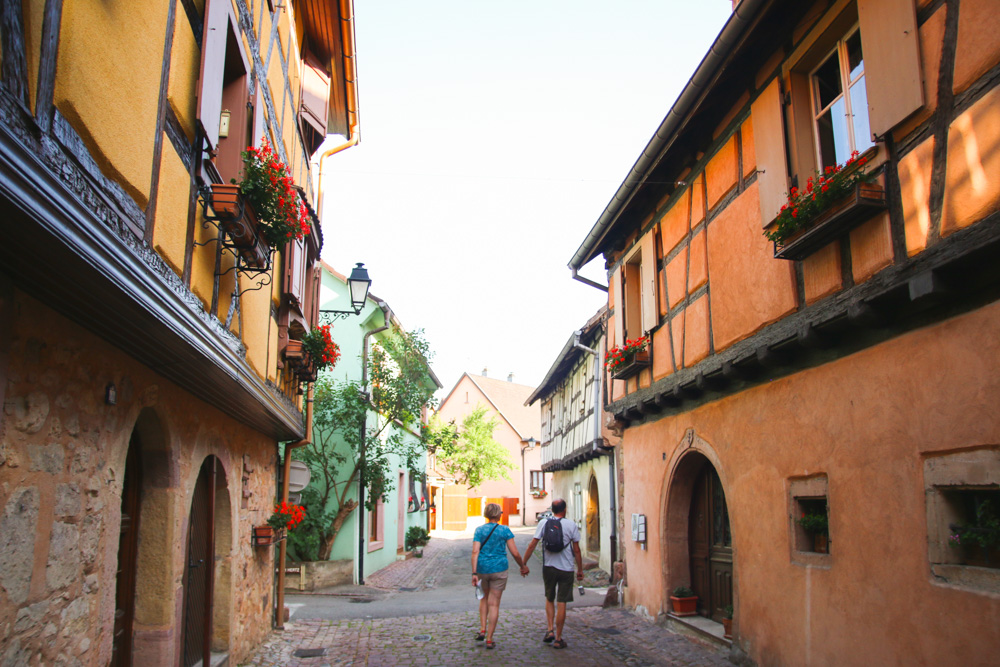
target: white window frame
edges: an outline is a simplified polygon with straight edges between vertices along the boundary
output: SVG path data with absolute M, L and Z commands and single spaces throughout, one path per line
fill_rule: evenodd
M 819 123 L 821 117 L 829 111 L 832 117 L 831 107 L 843 97 L 849 149 L 849 154 L 859 149 L 855 131 L 853 103 L 851 96 L 851 88 L 867 73 L 867 63 L 863 65 L 861 73 L 852 80 L 850 72 L 847 45 L 848 40 L 858 34 L 860 40 L 860 24 L 856 23 L 839 38 L 834 46 L 809 73 L 810 97 L 810 110 L 813 122 L 812 126 L 816 165 L 822 172 L 824 163 L 820 138 L 821 134 Z M 841 94 L 821 110 L 816 109 L 819 99 L 818 84 L 816 74 L 833 54 L 837 56 L 841 87 Z M 868 81 L 865 80 L 865 102 L 863 113 L 869 117 L 867 86 Z M 866 140 L 866 150 L 873 144 L 869 136 Z M 835 161 L 838 164 L 845 162 L 834 157 Z M 862 42 L 862 54 L 865 47 Z M 868 124 L 870 128 L 871 122 L 870 116 Z

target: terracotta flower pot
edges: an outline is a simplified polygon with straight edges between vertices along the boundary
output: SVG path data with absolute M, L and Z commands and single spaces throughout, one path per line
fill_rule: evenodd
M 724 638 L 731 639 L 731 633 L 732 619 L 728 618 L 723 618 L 722 622 L 724 630 Z
M 815 552 L 825 554 L 829 552 L 828 539 L 828 535 L 819 533 L 813 535 L 813 544 Z
M 263 269 L 267 267 L 270 251 L 260 231 L 260 225 L 255 211 L 239 193 L 239 186 L 234 184 L 213 184 L 211 188 L 210 205 L 221 227 L 228 236 L 233 246 L 238 249 L 240 255 L 247 266 L 256 269 Z
M 293 339 L 288 341 L 284 353 L 285 360 L 297 362 L 302 360 L 304 355 L 304 347 L 302 341 Z
M 679 616 L 692 616 L 697 614 L 697 596 L 681 598 L 670 596 L 674 615 Z

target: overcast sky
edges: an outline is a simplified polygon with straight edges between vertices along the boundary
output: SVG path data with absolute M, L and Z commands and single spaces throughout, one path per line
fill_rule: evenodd
M 368 0 L 355 2 L 360 101 L 361 143 L 325 161 L 324 259 L 345 275 L 356 262 L 365 262 L 373 281 L 371 292 L 387 301 L 407 329 L 422 328 L 435 354 L 431 364 L 448 392 L 464 371 L 505 379 L 512 371 L 516 383 L 537 386 L 569 336 L 600 308 L 607 294 L 571 279 L 568 263 L 694 71 L 731 12 L 731 0 L 617 0 L 613 2 L 550 0 L 487 2 L 480 0 Z M 588 265 L 584 275 L 607 284 L 602 259 Z

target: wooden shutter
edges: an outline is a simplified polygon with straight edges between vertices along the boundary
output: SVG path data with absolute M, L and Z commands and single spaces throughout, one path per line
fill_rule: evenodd
M 285 286 L 284 291 L 286 295 L 290 295 L 297 304 L 301 310 L 304 304 L 306 284 L 306 267 L 307 251 L 305 247 L 305 240 L 288 241 L 286 248 Z
M 914 0 L 858 0 L 858 10 L 864 61 L 871 130 L 874 136 L 881 137 L 924 104 L 917 23 Z
M 326 136 L 329 111 L 330 77 L 318 59 L 311 53 L 307 51 L 303 63 L 301 85 L 302 85 L 301 106 L 302 118 L 307 122 L 322 136 Z
M 255 146 L 260 146 L 262 141 L 266 137 L 265 130 L 265 109 L 263 96 L 260 89 L 260 85 L 258 85 L 256 94 L 255 113 L 252 143 Z
M 222 92 L 225 70 L 225 57 L 230 18 L 230 0 L 207 0 L 202 44 L 201 65 L 198 92 L 198 117 L 205 132 L 209 146 L 213 151 L 217 147 L 222 103 Z
M 776 77 L 751 104 L 751 114 L 754 132 L 754 146 L 758 172 L 757 177 L 762 225 L 766 226 L 775 218 L 781 207 L 787 200 L 787 171 L 786 152 L 779 81 Z
M 622 290 L 623 278 L 623 263 L 613 273 L 610 282 L 609 289 L 613 295 L 614 315 L 613 320 L 614 346 L 619 346 L 623 343 L 624 321 L 624 310 L 625 308 Z
M 655 238 L 655 227 L 647 232 L 640 243 L 641 258 L 640 262 L 641 290 L 641 315 L 642 329 L 644 333 L 651 331 L 659 322 L 657 296 L 657 276 Z

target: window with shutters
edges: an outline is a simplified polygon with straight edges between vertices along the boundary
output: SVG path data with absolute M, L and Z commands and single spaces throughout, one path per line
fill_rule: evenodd
M 315 153 L 326 137 L 328 121 L 331 78 L 327 69 L 315 55 L 306 49 L 302 63 L 300 125 L 307 150 L 310 154 Z

